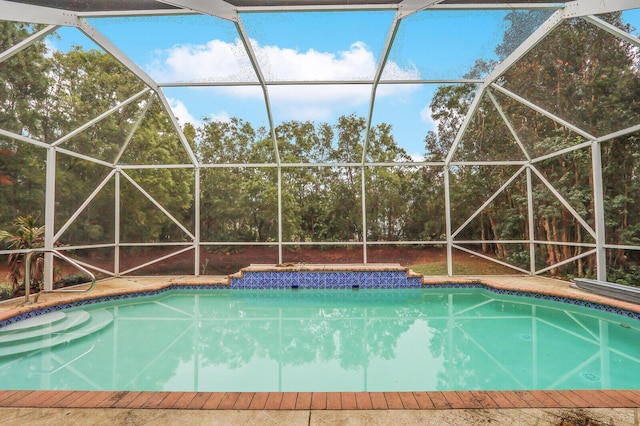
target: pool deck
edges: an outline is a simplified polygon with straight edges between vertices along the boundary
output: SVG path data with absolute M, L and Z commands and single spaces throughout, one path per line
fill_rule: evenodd
M 607 424 L 640 426 L 640 390 L 577 390 L 401 392 L 346 392 L 280 393 L 190 392 L 20 391 L 0 390 L 0 424 L 176 424 L 271 424 L 304 425 L 348 424 L 465 425 L 469 424 L 540 425 Z M 116 278 L 100 281 L 90 294 L 43 294 L 36 304 L 22 306 L 23 298 L 0 302 L 0 320 L 32 310 L 74 300 L 159 289 L 171 285 L 229 285 L 229 276 L 173 276 L 169 277 L 136 277 Z M 611 306 L 633 312 L 640 312 L 639 305 L 595 295 L 573 287 L 567 282 L 540 277 L 519 276 L 447 277 L 423 277 L 424 285 L 439 283 L 481 283 L 495 288 L 547 294 L 552 296 L 567 297 Z M 280 265 L 276 270 L 390 270 L 400 265 Z M 243 270 L 265 270 L 276 265 L 254 265 Z

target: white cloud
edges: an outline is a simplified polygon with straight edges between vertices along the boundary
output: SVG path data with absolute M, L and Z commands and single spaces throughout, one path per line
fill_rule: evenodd
M 332 53 L 310 49 L 305 52 L 276 46 L 260 46 L 255 40 L 251 40 L 252 47 L 257 57 L 261 71 L 267 80 L 293 81 L 372 80 L 375 74 L 377 63 L 372 51 L 362 42 L 354 42 L 348 50 Z M 258 81 L 240 40 L 230 43 L 218 40 L 212 40 L 203 45 L 178 45 L 164 51 L 157 52 L 157 59 L 147 67 L 147 71 L 157 80 L 163 82 L 174 81 L 203 82 L 214 81 L 235 82 Z M 343 85 L 269 86 L 269 95 L 275 114 L 286 119 L 307 120 L 330 120 L 337 108 L 341 109 L 361 107 L 369 102 L 371 94 L 371 86 L 365 84 Z M 419 73 L 415 67 L 403 69 L 393 62 L 388 62 L 384 74 L 403 79 L 419 79 Z M 263 93 L 253 87 L 236 87 L 230 88 L 211 88 L 226 94 L 232 93 L 237 98 L 255 98 Z M 411 93 L 416 89 L 410 85 L 380 85 L 376 95 L 380 97 Z
M 230 122 L 231 120 L 231 116 L 225 111 L 221 111 L 223 112 L 210 114 L 209 119 L 210 117 L 211 121 L 218 122 Z
M 411 160 L 414 162 L 421 162 L 425 160 L 425 159 L 424 155 L 417 152 L 415 152 L 410 154 Z
M 428 124 L 432 129 L 436 129 L 438 125 L 437 120 L 434 119 L 431 112 L 431 108 L 427 105 L 420 112 L 420 117 L 422 121 L 423 122 Z
M 267 79 L 284 80 L 341 80 L 345 79 L 354 80 L 371 79 L 374 74 L 376 65 L 373 55 L 362 42 L 353 43 L 349 50 L 336 53 L 321 52 L 311 49 L 306 52 L 302 53 L 292 49 L 285 49 L 275 46 L 268 46 L 262 47 L 254 43 L 254 48 L 259 59 L 260 64 Z
M 218 40 L 212 40 L 204 45 L 176 45 L 169 49 L 156 52 L 156 59 L 146 67 L 149 74 L 158 81 L 195 81 L 199 82 L 214 81 L 257 81 L 241 42 L 237 39 L 235 43 L 228 43 Z
M 59 50 L 54 41 L 50 38 L 45 38 L 44 41 L 45 48 L 45 52 L 44 56 L 48 58 L 52 58 L 55 51 L 59 51 Z
M 192 116 L 189 112 L 187 108 L 182 101 L 172 98 L 167 98 L 168 101 L 173 113 L 176 117 L 181 125 L 183 125 L 186 123 L 190 123 L 197 127 L 202 124 Z
M 177 99 L 173 98 L 167 98 L 172 111 L 178 120 L 181 125 L 187 123 L 191 123 L 194 127 L 198 127 L 202 125 L 201 121 L 196 119 L 188 110 L 185 104 L 181 101 Z M 224 111 L 219 112 L 210 114 L 208 118 L 212 121 L 225 122 L 229 122 L 231 118 L 228 112 Z

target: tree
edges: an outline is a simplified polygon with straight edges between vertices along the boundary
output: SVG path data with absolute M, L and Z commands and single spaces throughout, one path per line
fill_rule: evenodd
M 56 51 L 51 58 L 53 71 L 50 75 L 50 98 L 43 103 L 40 109 L 47 122 L 43 137 L 46 142 L 53 142 L 132 96 L 144 88 L 141 81 L 111 56 L 99 50 L 84 51 L 77 47 L 66 53 Z M 96 159 L 112 163 L 119 159 L 119 164 L 146 165 L 183 164 L 187 157 L 171 121 L 159 102 L 148 99 L 130 103 L 85 130 L 62 142 L 61 147 Z M 184 235 L 165 214 L 155 207 L 123 178 L 121 196 L 122 215 L 121 240 L 131 242 L 183 240 Z M 56 168 L 56 223 L 63 225 L 112 169 L 94 162 L 58 153 Z M 185 169 L 127 170 L 128 175 L 170 213 L 183 223 L 189 223 L 192 203 L 193 172 Z M 108 184 L 62 237 L 67 242 L 82 244 L 114 241 L 114 215 L 103 213 L 114 211 L 114 185 Z M 125 145 L 133 128 L 148 102 L 152 102 L 130 141 Z
M 640 85 L 637 50 L 581 19 L 571 19 L 562 23 L 498 79 L 497 83 L 509 90 L 594 135 L 601 136 L 637 123 L 640 109 Z M 538 258 L 551 265 L 581 253 L 580 243 L 593 241 L 571 214 L 541 182 L 534 180 L 535 227 L 533 238 L 568 243 L 563 245 L 548 244 L 538 246 Z M 582 136 L 496 91 L 489 89 L 515 132 L 532 158 L 558 151 L 584 141 Z M 582 217 L 594 225 L 590 151 L 584 148 L 534 164 Z M 456 154 L 459 159 L 493 159 L 507 151 L 511 157 L 519 151 L 493 103 L 485 94 L 462 138 Z M 526 237 L 527 231 L 524 219 L 528 213 L 522 196 L 524 181 L 518 180 L 504 191 L 494 202 L 498 209 L 486 208 L 477 220 L 467 226 L 464 236 L 471 239 L 504 238 L 509 234 L 517 239 Z M 467 112 L 475 89 L 470 85 L 442 86 L 437 92 L 431 106 L 434 118 L 439 122 L 438 133 L 429 135 L 426 140 L 429 159 L 442 159 L 449 150 Z M 449 170 L 452 175 L 452 223 L 469 216 L 464 210 L 477 197 L 484 200 L 509 177 L 504 168 L 494 167 L 481 173 L 474 167 L 455 167 Z M 638 168 L 633 162 L 617 161 L 613 157 L 620 154 L 631 160 L 635 147 L 632 135 L 624 148 L 612 155 L 608 145 L 604 144 L 605 182 L 625 181 L 625 194 L 634 193 L 635 182 L 628 177 Z M 500 60 L 504 59 L 520 41 L 523 28 L 538 19 L 541 12 L 513 11 L 506 16 L 508 26 L 503 42 L 496 50 Z M 520 258 L 519 265 L 528 264 L 528 255 L 523 247 L 508 251 L 498 243 L 482 246 L 503 258 Z M 595 265 L 593 256 L 586 265 L 579 261 L 563 268 L 562 273 L 588 275 L 593 273 Z M 626 196 L 609 196 L 614 184 L 605 188 L 605 209 L 610 212 L 613 198 L 625 205 Z M 622 24 L 620 12 L 603 17 L 610 23 L 629 32 L 629 27 Z M 479 61 L 469 73 L 469 77 L 481 75 L 490 64 Z M 608 223 L 629 223 L 625 212 L 617 221 L 608 216 Z M 611 235 L 613 226 L 609 226 L 606 234 Z M 561 273 L 560 269 L 553 269 L 551 273 Z
M 39 140 L 43 124 L 38 109 L 33 107 L 46 100 L 49 85 L 47 74 L 50 69 L 50 62 L 45 55 L 46 49 L 44 42 L 37 42 L 16 55 L 0 62 L 0 128 L 17 134 L 29 136 Z M 0 226 L 8 226 L 13 218 L 44 211 L 44 152 L 32 145 L 18 142 L 0 135 L 0 200 Z M 3 52 L 43 27 L 41 26 L 0 20 L 0 51 Z
M 246 195 L 242 190 L 247 177 L 246 169 L 240 167 L 228 168 L 203 168 L 201 172 L 201 240 L 206 241 L 255 241 L 256 237 L 251 230 L 249 215 L 258 213 L 254 210 L 250 212 L 246 204 Z M 229 122 L 213 121 L 205 119 L 201 128 L 197 129 L 197 155 L 202 164 L 215 164 L 226 163 L 241 164 L 247 161 L 252 146 L 256 145 L 256 139 L 257 135 L 251 124 L 237 118 L 232 118 Z
M 409 204 L 406 196 L 408 189 L 409 175 L 413 173 L 413 169 L 400 166 L 380 166 L 366 168 L 367 202 L 367 231 L 371 239 L 376 240 L 396 241 L 409 238 L 406 227 Z M 388 163 L 393 162 L 401 163 L 411 161 L 406 151 L 397 145 L 392 134 L 392 127 L 384 122 L 372 128 L 369 134 L 368 156 L 372 162 Z

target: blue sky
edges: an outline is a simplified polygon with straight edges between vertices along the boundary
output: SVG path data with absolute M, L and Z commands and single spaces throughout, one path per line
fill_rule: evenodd
M 267 80 L 360 80 L 373 78 L 395 14 L 389 11 L 356 12 L 262 13 L 241 14 L 241 18 Z M 181 16 L 176 17 L 120 18 L 89 19 L 91 23 L 144 70 L 159 82 L 257 81 L 232 23 L 207 16 Z M 495 59 L 495 48 L 503 39 L 505 11 L 429 11 L 403 19 L 385 69 L 385 74 L 402 79 L 425 79 L 460 78 L 469 71 L 476 59 Z M 332 85 L 300 86 L 270 86 L 269 92 L 275 124 L 289 120 L 307 120 L 332 123 L 343 113 L 367 117 L 371 87 L 365 83 L 343 86 Z M 181 122 L 189 121 L 197 124 L 205 117 L 220 121 L 235 116 L 250 122 L 255 128 L 269 124 L 260 87 L 232 87 L 228 88 L 166 88 L 164 92 Z M 383 85 L 378 88 L 373 120 L 374 124 L 384 121 L 393 125 L 395 141 L 411 155 L 418 157 L 424 152 L 423 136 L 434 127 L 428 108 L 437 85 Z M 97 47 L 74 28 L 58 30 L 61 40 L 48 41 L 63 51 L 75 43 L 89 49 Z M 640 12 L 625 12 L 625 19 L 640 29 Z

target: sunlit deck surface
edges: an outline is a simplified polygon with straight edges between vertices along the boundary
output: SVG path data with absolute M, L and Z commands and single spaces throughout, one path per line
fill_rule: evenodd
M 640 417 L 640 390 L 578 390 L 399 392 L 243 392 L 150 392 L 122 391 L 15 391 L 0 391 L 0 413 L 4 422 L 28 424 L 141 424 L 152 423 L 173 424 L 179 422 L 187 424 L 277 424 L 300 425 L 345 424 L 399 424 L 414 425 L 511 424 L 524 425 L 593 424 L 637 425 Z M 44 294 L 37 303 L 22 307 L 23 298 L 0 302 L 0 319 L 5 319 L 26 311 L 73 300 L 160 289 L 170 285 L 229 285 L 229 276 L 156 276 L 117 278 L 100 281 L 90 294 Z M 640 313 L 640 305 L 594 295 L 572 287 L 568 282 L 539 277 L 519 276 L 486 276 L 480 277 L 461 276 L 457 277 L 423 277 L 424 286 L 435 283 L 480 283 L 496 288 L 539 293 L 590 301 Z M 253 265 L 245 270 L 351 270 L 373 270 L 402 268 L 398 265 L 378 265 L 369 265 Z

